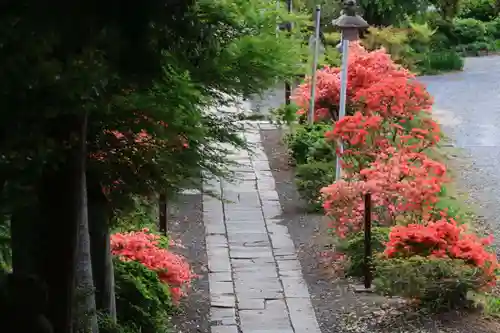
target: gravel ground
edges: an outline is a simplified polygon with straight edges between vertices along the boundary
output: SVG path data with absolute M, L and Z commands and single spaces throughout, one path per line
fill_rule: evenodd
M 492 231 L 496 237 L 497 253 L 500 254 L 499 248 L 500 242 L 500 207 L 498 203 L 500 196 L 500 169 L 498 165 L 500 158 L 500 91 L 500 57 L 496 56 L 473 58 L 466 59 L 465 70 L 461 72 L 437 76 L 421 77 L 420 80 L 426 84 L 429 91 L 435 98 L 434 115 L 441 123 L 444 131 L 452 140 L 459 153 L 459 158 L 453 161 L 453 167 L 457 177 L 459 189 L 466 193 L 478 214 L 481 221 L 486 221 L 488 229 Z
M 205 233 L 202 218 L 202 194 L 184 194 L 179 196 L 176 202 L 169 205 L 168 224 L 168 230 L 173 239 L 180 239 L 185 248 L 177 251 L 185 256 L 191 264 L 194 272 L 200 276 L 194 283 L 193 287 L 188 297 L 182 301 L 180 311 L 172 317 L 172 321 L 174 328 L 173 333 L 210 333 L 209 311 L 210 307 L 209 300 L 209 288 L 207 270 L 207 261 L 205 245 Z
M 286 223 L 298 251 L 305 280 L 308 284 L 310 294 L 315 311 L 322 333 L 359 333 L 363 332 L 386 333 L 485 333 L 500 332 L 500 326 L 495 323 L 484 321 L 474 315 L 465 315 L 461 313 L 451 313 L 438 317 L 434 317 L 412 311 L 405 303 L 397 299 L 389 299 L 373 294 L 354 294 L 347 281 L 336 276 L 330 265 L 326 265 L 320 254 L 330 246 L 326 231 L 325 220 L 319 215 L 307 214 L 294 185 L 294 176 L 293 169 L 289 166 L 287 153 L 282 141 L 283 133 L 279 130 L 267 130 L 262 132 L 263 144 L 269 158 L 283 210 L 282 218 Z

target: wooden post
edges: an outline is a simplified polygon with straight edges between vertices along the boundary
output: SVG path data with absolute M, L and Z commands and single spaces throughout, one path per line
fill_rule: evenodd
M 371 263 L 372 259 L 371 228 L 372 228 L 371 221 L 371 193 L 366 193 L 364 199 L 364 241 L 365 245 L 364 262 L 364 283 L 365 289 L 370 289 L 372 280 Z
M 159 228 L 160 232 L 166 236 L 167 234 L 167 197 L 165 193 L 161 193 L 159 197 Z

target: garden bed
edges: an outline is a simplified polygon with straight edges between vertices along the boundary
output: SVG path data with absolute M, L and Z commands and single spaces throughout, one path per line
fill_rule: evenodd
M 346 116 L 339 120 L 340 80 L 338 67 L 327 67 L 317 72 L 316 93 L 311 101 L 311 82 L 307 78 L 292 94 L 295 107 L 285 107 L 274 112 L 280 123 L 287 123 L 287 134 L 279 132 L 264 138 L 263 143 L 281 146 L 268 148 L 268 154 L 278 156 L 274 168 L 278 179 L 280 170 L 287 170 L 288 187 L 284 193 L 294 192 L 294 185 L 304 204 L 302 212 L 320 212 L 326 216 L 308 219 L 312 214 L 300 217 L 302 224 L 313 223 L 306 228 L 290 227 L 308 232 L 297 237 L 297 245 L 307 244 L 305 253 L 317 260 L 315 264 L 304 258 L 305 270 L 312 268 L 311 289 L 319 283 L 313 280 L 321 277 L 328 287 L 331 283 L 334 291 L 325 297 L 340 297 L 343 301 L 328 300 L 327 304 L 339 304 L 327 315 L 319 302 L 318 316 L 328 318 L 333 316 L 340 332 L 365 330 L 383 332 L 394 327 L 395 322 L 402 321 L 408 326 L 399 330 L 430 332 L 442 326 L 444 332 L 459 332 L 461 327 L 467 327 L 467 332 L 474 331 L 460 321 L 462 317 L 484 332 L 496 331 L 498 322 L 483 321 L 483 314 L 499 314 L 500 297 L 494 292 L 500 266 L 492 245 L 492 239 L 475 227 L 474 215 L 457 193 L 446 154 L 443 131 L 432 115 L 433 98 L 411 73 L 397 65 L 384 50 L 368 51 L 357 42 L 350 45 Z M 361 282 L 365 266 L 364 224 L 369 217 L 372 228 L 371 266 L 373 294 L 354 294 L 352 284 Z M 310 104 L 314 104 L 314 124 L 305 123 Z M 342 177 L 335 177 L 337 158 L 342 158 Z M 337 149 L 340 140 L 344 150 Z M 324 298 L 321 289 L 317 299 Z M 290 163 L 296 167 L 289 170 Z
M 288 151 L 283 141 L 284 135 L 283 130 L 262 130 L 262 141 L 270 162 L 283 210 L 283 220 L 287 221 L 288 228 L 298 250 L 304 276 L 308 284 L 316 314 L 323 333 L 376 332 L 418 332 L 491 333 L 500 331 L 500 325 L 496 322 L 484 319 L 474 311 L 449 312 L 433 316 L 417 311 L 400 298 L 388 298 L 375 294 L 358 294 L 353 292 L 352 287 L 354 281 L 345 278 L 334 269 L 329 260 L 325 260 L 324 255 L 331 248 L 332 240 L 326 232 L 327 226 L 323 215 L 307 213 L 305 203 L 301 200 L 294 184 L 295 180 L 294 168 L 290 166 Z

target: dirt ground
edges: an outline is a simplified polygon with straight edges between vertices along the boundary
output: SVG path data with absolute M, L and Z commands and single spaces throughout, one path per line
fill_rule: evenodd
M 195 273 L 199 275 L 199 279 L 195 280 L 191 291 L 186 299 L 182 300 L 181 306 L 178 312 L 172 318 L 173 329 L 172 333 L 210 333 L 210 321 L 209 317 L 210 313 L 208 276 L 206 251 L 205 244 L 205 234 L 203 222 L 202 203 L 202 198 L 201 194 L 191 194 L 187 195 L 180 195 L 177 201 L 169 205 L 168 224 L 168 231 L 172 238 L 181 241 L 185 248 L 177 251 L 185 256 L 190 263 Z

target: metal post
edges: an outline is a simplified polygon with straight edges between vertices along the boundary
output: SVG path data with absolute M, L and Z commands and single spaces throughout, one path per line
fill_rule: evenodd
M 371 288 L 372 277 L 371 270 L 372 249 L 371 238 L 371 226 L 372 228 L 371 219 L 371 193 L 366 193 L 364 200 L 364 244 L 365 249 L 364 258 L 364 285 L 367 290 Z
M 280 26 L 278 22 L 278 16 L 275 18 L 277 18 L 276 27 L 276 36 L 277 38 L 279 33 L 280 27 Z M 280 5 L 280 1 L 282 0 L 276 0 L 276 11 L 279 11 Z
M 341 76 L 340 98 L 339 105 L 339 120 L 345 117 L 346 111 L 346 102 L 347 82 L 348 62 L 348 58 L 349 40 L 342 37 L 342 53 Z M 336 162 L 336 180 L 341 180 L 341 159 L 338 155 Z M 339 139 L 338 146 L 340 156 L 343 152 L 343 144 Z
M 360 16 L 356 14 L 356 0 L 343 0 L 343 6 L 342 15 L 338 18 L 332 21 L 333 25 L 341 30 L 342 36 L 340 46 L 342 54 L 341 77 L 341 81 L 338 120 L 341 120 L 346 114 L 347 72 L 348 74 L 348 60 L 349 40 L 359 40 L 359 30 L 369 27 L 367 22 Z M 364 196 L 364 204 L 365 208 L 364 217 L 364 241 L 365 245 L 364 262 L 364 289 L 353 289 L 358 292 L 371 292 L 371 259 L 372 255 L 371 242 L 371 196 L 369 193 Z M 343 152 L 343 143 L 339 139 L 338 144 L 339 155 L 336 162 L 336 180 L 341 180 L 341 156 Z
M 291 90 L 291 86 L 290 81 L 286 81 L 285 84 L 285 103 L 286 105 L 290 105 Z M 292 0 L 286 0 L 287 5 L 287 9 L 290 14 L 292 11 Z M 291 33 L 292 26 L 290 21 L 287 25 L 287 29 L 288 33 Z
M 309 124 L 314 124 L 314 113 L 315 97 L 316 79 L 316 75 L 318 63 L 319 46 L 320 38 L 320 16 L 321 10 L 320 5 L 317 5 L 316 8 L 315 31 L 314 40 L 314 45 L 313 58 L 311 80 L 311 84 L 310 105 L 309 109 L 308 118 Z
M 160 232 L 166 236 L 167 234 L 167 197 L 165 193 L 161 193 L 159 197 L 159 228 Z

